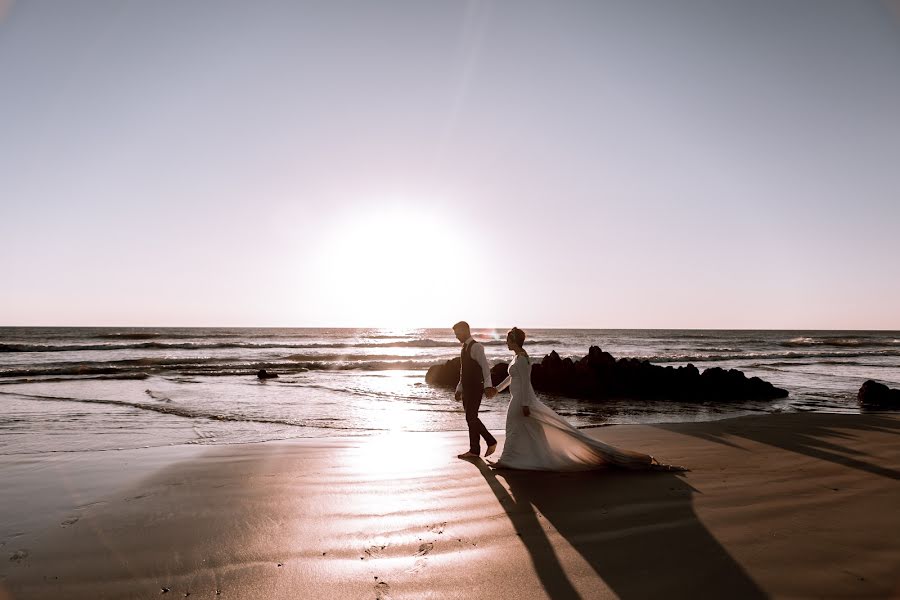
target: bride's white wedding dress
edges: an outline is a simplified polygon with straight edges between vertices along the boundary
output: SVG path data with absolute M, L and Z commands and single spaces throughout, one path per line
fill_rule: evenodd
M 495 466 L 516 469 L 559 471 L 589 470 L 608 466 L 635 469 L 687 470 L 682 467 L 661 464 L 650 455 L 617 448 L 594 439 L 570 424 L 537 398 L 531 384 L 531 363 L 527 357 L 517 355 L 509 366 L 509 375 L 497 388 L 499 392 L 509 387 L 512 395 L 508 408 L 506 422 L 506 436 L 502 454 Z M 523 406 L 529 407 L 530 417 L 523 416 Z

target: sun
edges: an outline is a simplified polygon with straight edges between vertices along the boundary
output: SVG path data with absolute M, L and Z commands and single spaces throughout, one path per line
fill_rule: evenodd
M 316 262 L 315 283 L 327 299 L 328 309 L 338 321 L 368 326 L 400 327 L 441 323 L 452 319 L 459 309 L 462 274 L 480 268 L 484 256 L 479 258 L 480 244 L 459 221 L 437 211 L 408 205 L 395 205 L 346 216 L 327 233 Z

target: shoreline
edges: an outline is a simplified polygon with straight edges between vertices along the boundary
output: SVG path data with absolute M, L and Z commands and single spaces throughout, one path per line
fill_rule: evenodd
M 646 452 L 693 469 L 687 474 L 604 472 L 573 474 L 496 471 L 452 457 L 465 442 L 464 432 L 402 433 L 364 437 L 308 438 L 241 444 L 155 448 L 109 453 L 141 464 L 99 458 L 106 465 L 67 464 L 67 489 L 85 505 L 75 511 L 50 490 L 28 489 L 38 481 L 48 488 L 46 472 L 29 472 L 25 466 L 10 480 L 8 460 L 0 463 L 5 479 L 18 488 L 18 501 L 6 492 L 0 505 L 8 521 L 15 512 L 33 512 L 26 535 L 1 538 L 0 598 L 158 597 L 164 587 L 179 595 L 244 597 L 391 598 L 464 598 L 483 588 L 499 599 L 727 595 L 731 597 L 795 596 L 882 597 L 900 594 L 900 518 L 895 511 L 900 495 L 900 416 L 893 414 L 784 413 L 672 424 L 599 426 L 588 430 L 610 444 Z

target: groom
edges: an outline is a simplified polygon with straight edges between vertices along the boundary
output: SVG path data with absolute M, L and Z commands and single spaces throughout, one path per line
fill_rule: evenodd
M 461 353 L 460 380 L 455 393 L 456 401 L 462 400 L 469 434 L 470 446 L 468 451 L 457 456 L 460 458 L 472 458 L 480 456 L 480 437 L 484 437 L 487 444 L 485 456 L 489 456 L 496 450 L 497 442 L 479 418 L 478 414 L 483 394 L 492 399 L 498 392 L 492 385 L 490 368 L 485 355 L 484 347 L 471 337 L 470 326 L 466 321 L 460 321 L 453 326 L 453 330 L 458 340 L 463 344 Z

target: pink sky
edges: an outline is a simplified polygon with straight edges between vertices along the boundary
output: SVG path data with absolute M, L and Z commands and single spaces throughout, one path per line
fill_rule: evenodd
M 3 241 L 0 325 L 442 326 L 461 318 L 484 325 L 571 327 L 900 329 L 900 27 L 890 3 L 863 0 L 590 2 L 190 2 L 7 2 L 0 1 L 0 237 Z

